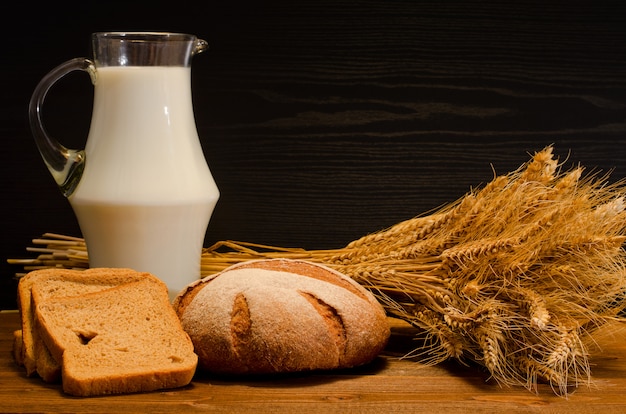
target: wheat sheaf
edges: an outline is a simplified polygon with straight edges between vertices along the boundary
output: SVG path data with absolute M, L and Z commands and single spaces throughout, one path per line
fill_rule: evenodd
M 351 277 L 373 293 L 390 316 L 407 322 L 415 328 L 416 350 L 405 357 L 417 358 L 422 363 L 434 364 L 450 359 L 477 363 L 488 371 L 490 377 L 502 385 L 522 386 L 536 392 L 538 383 L 548 383 L 557 394 L 566 396 L 573 387 L 592 383 L 590 356 L 596 330 L 609 322 L 622 319 L 626 289 L 626 255 L 623 247 L 626 236 L 625 186 L 623 182 L 610 183 L 607 175 L 587 174 L 581 165 L 564 171 L 550 146 L 533 155 L 530 160 L 515 171 L 496 177 L 484 187 L 472 190 L 460 199 L 431 214 L 418 216 L 360 238 L 339 249 L 315 250 L 277 247 L 245 242 L 223 241 L 203 250 L 202 275 L 210 275 L 238 262 L 267 258 L 296 258 L 324 264 Z M 66 238 L 72 253 L 62 253 L 60 258 L 39 258 L 42 265 L 84 266 L 88 257 L 80 238 Z

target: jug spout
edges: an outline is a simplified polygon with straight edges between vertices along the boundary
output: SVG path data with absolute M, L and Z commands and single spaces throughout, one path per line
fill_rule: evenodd
M 192 52 L 192 56 L 203 52 L 208 49 L 209 46 L 207 41 L 206 41 L 202 39 L 196 39 L 195 44 L 195 46 Z

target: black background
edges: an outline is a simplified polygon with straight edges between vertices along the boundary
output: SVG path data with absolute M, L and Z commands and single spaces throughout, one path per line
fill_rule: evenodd
M 0 309 L 15 308 L 15 266 L 6 264 L 6 258 L 31 257 L 25 250 L 31 239 L 47 232 L 81 235 L 72 211 L 45 168 L 30 134 L 27 117 L 28 100 L 37 83 L 49 70 L 68 59 L 90 55 L 90 34 L 95 31 L 124 30 L 174 31 L 192 33 L 210 42 L 210 51 L 193 58 L 194 112 L 205 155 L 222 194 L 206 236 L 206 246 L 218 240 L 231 239 L 290 247 L 337 248 L 363 235 L 454 201 L 473 187 L 487 183 L 495 173 L 507 173 L 529 159 L 529 155 L 552 143 L 565 167 L 580 163 L 592 170 L 611 171 L 612 180 L 626 177 L 626 1 L 353 1 L 307 0 L 303 1 L 213 2 L 90 2 L 34 5 L 28 1 L 3 10 L 4 28 L 0 81 L 2 85 L 0 120 L 2 151 L 0 190 L 4 207 L 2 216 Z M 92 90 L 84 72 L 68 75 L 52 89 L 44 105 L 46 125 L 51 134 L 68 147 L 82 148 L 89 128 Z

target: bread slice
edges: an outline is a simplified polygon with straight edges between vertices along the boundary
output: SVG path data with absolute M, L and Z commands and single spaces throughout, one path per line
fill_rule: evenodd
M 197 364 L 197 358 L 188 335 L 183 331 L 180 322 L 171 305 L 166 285 L 155 278 L 145 278 L 139 281 L 127 283 L 108 289 L 79 296 L 52 298 L 36 304 L 35 313 L 36 328 L 54 359 L 61 362 L 63 392 L 76 396 L 89 396 L 150 391 L 159 389 L 180 387 L 191 383 Z M 37 286 L 33 286 L 33 295 L 36 295 Z
M 36 369 L 37 373 L 45 382 L 52 383 L 60 382 L 61 378 L 61 367 L 60 362 L 54 359 L 50 353 L 47 347 L 39 337 L 38 333 L 35 331 L 33 336 L 35 340 L 34 345 L 36 364 Z
M 155 278 L 152 274 L 121 268 L 99 268 L 86 270 L 56 269 L 44 269 L 30 272 L 20 279 L 18 286 L 18 304 L 21 315 L 22 334 L 21 360 L 29 377 L 37 373 L 45 382 L 56 382 L 60 380 L 61 366 L 50 354 L 46 346 L 39 340 L 37 331 L 33 327 L 34 323 L 33 304 L 50 298 L 66 296 L 77 296 L 85 293 L 98 291 L 145 278 Z M 33 285 L 38 285 L 36 297 L 33 297 L 32 290 Z

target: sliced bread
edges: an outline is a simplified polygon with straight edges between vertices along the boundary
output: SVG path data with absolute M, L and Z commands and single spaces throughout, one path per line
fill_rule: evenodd
M 188 335 L 184 332 L 170 302 L 166 285 L 155 278 L 145 278 L 139 281 L 124 284 L 108 289 L 72 297 L 61 297 L 48 299 L 36 304 L 35 313 L 35 326 L 54 359 L 61 362 L 63 391 L 71 395 L 86 396 L 151 391 L 159 389 L 180 387 L 190 383 L 197 365 L 197 358 Z M 38 288 L 35 284 L 32 295 L 36 296 Z
M 109 268 L 98 268 L 81 271 L 68 269 L 44 269 L 30 272 L 20 279 L 18 286 L 18 304 L 21 315 L 22 332 L 21 360 L 29 377 L 37 373 L 45 382 L 56 382 L 60 380 L 60 361 L 56 361 L 50 354 L 46 346 L 39 340 L 37 331 L 33 329 L 34 321 L 33 304 L 50 298 L 68 296 L 78 296 L 86 293 L 104 290 L 125 283 L 136 281 L 145 278 L 156 278 L 152 274 L 127 269 Z M 32 287 L 37 286 L 35 297 L 33 296 Z

